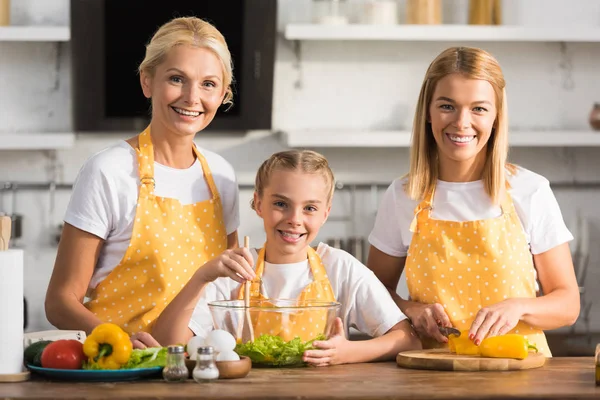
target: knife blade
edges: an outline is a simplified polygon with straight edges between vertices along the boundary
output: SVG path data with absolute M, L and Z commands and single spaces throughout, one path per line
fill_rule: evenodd
M 451 335 L 454 335 L 458 337 L 461 335 L 461 331 L 453 327 L 447 327 L 439 326 L 440 333 L 445 336 L 448 337 Z

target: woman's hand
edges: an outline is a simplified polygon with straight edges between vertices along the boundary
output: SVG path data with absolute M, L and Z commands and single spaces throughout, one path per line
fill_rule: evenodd
M 161 347 L 160 343 L 149 333 L 145 332 L 138 332 L 131 335 L 130 338 L 134 349 L 144 349 L 148 347 Z
M 480 309 L 475 318 L 471 326 L 469 333 L 469 338 L 473 340 L 478 346 L 485 337 L 490 336 L 502 335 L 507 333 L 516 327 L 523 314 L 520 299 L 507 299 L 493 305 Z
M 211 282 L 220 277 L 228 277 L 240 283 L 249 280 L 253 280 L 256 275 L 253 269 L 254 261 L 249 249 L 245 248 L 236 248 L 225 250 L 222 254 L 208 262 L 195 273 L 200 275 L 203 281 L 207 282 Z
M 326 366 L 346 363 L 348 358 L 347 354 L 349 353 L 351 342 L 345 338 L 345 335 L 342 321 L 338 316 L 334 323 L 331 334 L 329 339 L 324 341 L 316 341 L 312 343 L 315 348 L 316 349 L 304 351 L 303 360 L 309 364 L 315 366 Z
M 438 303 L 430 304 L 414 303 L 410 308 L 406 310 L 406 315 L 411 321 L 413 327 L 419 336 L 424 337 L 430 337 L 441 343 L 445 343 L 449 340 L 443 335 L 442 335 L 439 329 L 440 326 L 451 327 L 452 325 L 442 305 Z

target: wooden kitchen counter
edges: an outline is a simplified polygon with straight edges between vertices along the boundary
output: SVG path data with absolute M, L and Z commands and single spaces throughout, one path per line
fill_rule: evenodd
M 600 387 L 595 387 L 595 370 L 593 357 L 550 358 L 543 368 L 530 370 L 505 372 L 450 372 L 410 370 L 397 367 L 394 362 L 346 365 L 322 368 L 276 369 L 253 369 L 245 379 L 221 380 L 207 384 L 198 384 L 192 380 L 182 383 L 168 383 L 158 379 L 116 383 L 86 383 L 47 381 L 35 376 L 32 381 L 21 383 L 0 383 L 0 398 L 23 399 L 189 399 L 193 398 L 212 399 L 368 399 L 440 399 L 444 398 L 459 399 L 489 398 L 516 399 L 577 399 L 600 398 Z

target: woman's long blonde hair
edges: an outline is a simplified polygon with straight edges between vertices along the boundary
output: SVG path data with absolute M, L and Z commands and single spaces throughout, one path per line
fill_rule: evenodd
M 221 62 L 223 73 L 223 82 L 225 89 L 225 95 L 222 103 L 232 105 L 233 94 L 232 90 L 233 76 L 233 68 L 231 55 L 226 42 L 222 34 L 210 23 L 196 17 L 179 17 L 171 20 L 160 27 L 153 36 L 149 43 L 147 44 L 145 58 L 139 66 L 138 71 L 153 76 L 158 65 L 162 63 L 171 49 L 176 46 L 181 45 L 187 45 L 201 48 L 205 48 L 213 52 Z
M 447 49 L 437 56 L 428 68 L 421 88 L 413 124 L 412 140 L 410 154 L 410 167 L 407 184 L 405 189 L 409 197 L 415 200 L 420 200 L 433 190 L 439 175 L 438 150 L 429 120 L 429 108 L 437 83 L 443 78 L 448 75 L 457 73 L 469 79 L 485 80 L 491 84 L 495 93 L 497 114 L 487 146 L 486 158 L 482 177 L 485 190 L 495 204 L 498 204 L 506 185 L 505 169 L 514 173 L 515 167 L 507 163 L 508 149 L 508 132 L 507 107 L 504 77 L 500 65 L 492 55 L 481 49 L 465 47 L 453 47 Z

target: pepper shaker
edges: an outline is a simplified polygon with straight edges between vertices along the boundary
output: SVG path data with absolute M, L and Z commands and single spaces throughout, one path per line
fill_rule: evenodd
M 167 347 L 167 358 L 166 365 L 163 369 L 162 373 L 163 377 L 166 381 L 182 381 L 186 380 L 189 376 L 189 372 L 185 364 L 185 360 L 184 347 L 180 345 L 173 345 Z
M 198 348 L 197 353 L 196 361 L 196 365 L 193 371 L 193 378 L 197 383 L 205 382 L 209 382 L 218 379 L 219 375 L 219 371 L 216 365 L 214 351 L 213 347 L 209 346 L 203 346 Z

